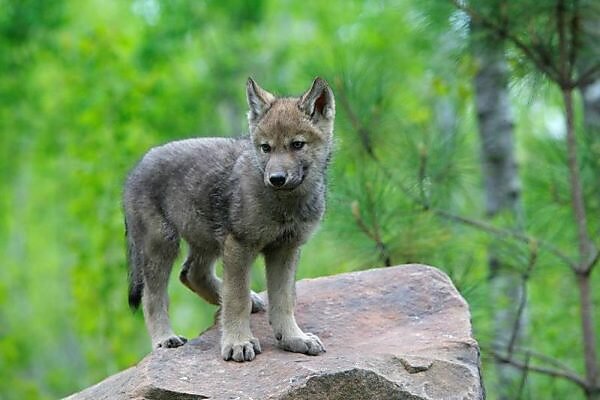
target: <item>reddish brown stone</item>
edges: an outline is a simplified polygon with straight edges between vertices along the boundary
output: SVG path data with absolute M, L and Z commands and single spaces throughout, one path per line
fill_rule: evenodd
M 301 281 L 297 283 L 297 319 L 303 330 L 319 335 L 327 349 L 326 353 L 315 357 L 285 352 L 276 347 L 265 313 L 252 314 L 251 321 L 254 334 L 261 342 L 263 353 L 250 363 L 225 362 L 220 357 L 218 328 L 212 328 L 182 347 L 175 349 L 159 349 L 150 354 L 139 364 L 73 396 L 68 399 L 205 399 L 242 400 L 275 399 L 284 400 L 447 399 L 484 399 L 479 369 L 479 349 L 472 336 L 468 306 L 445 274 L 434 268 L 421 265 L 406 265 Z

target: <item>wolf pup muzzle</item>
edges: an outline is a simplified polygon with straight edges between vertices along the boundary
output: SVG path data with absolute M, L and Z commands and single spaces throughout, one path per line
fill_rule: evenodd
M 289 191 L 293 190 L 303 183 L 305 176 L 306 168 L 299 168 L 298 172 L 293 174 L 289 174 L 283 171 L 278 171 L 267 173 L 266 171 L 264 178 L 265 185 L 270 188 L 276 190 L 285 190 Z

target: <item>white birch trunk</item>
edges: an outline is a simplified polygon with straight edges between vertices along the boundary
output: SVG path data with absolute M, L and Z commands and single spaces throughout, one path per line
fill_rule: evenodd
M 500 39 L 489 36 L 484 30 L 472 25 L 472 46 L 478 69 L 475 78 L 476 106 L 479 128 L 482 170 L 485 192 L 485 206 L 487 219 L 493 220 L 500 215 L 508 216 L 513 228 L 520 229 L 522 225 L 522 216 L 520 200 L 520 183 L 515 156 L 514 129 L 514 120 L 509 101 L 507 81 L 508 77 L 503 45 Z M 516 272 L 508 269 L 499 250 L 499 242 L 491 242 L 488 251 L 490 298 L 494 309 L 493 328 L 495 333 L 494 342 L 506 349 L 513 335 L 518 308 L 521 297 L 521 276 Z M 493 385 L 499 399 L 510 399 L 522 377 L 519 371 L 506 364 L 496 364 L 497 379 Z M 516 344 L 520 343 L 525 335 L 527 314 L 526 308 L 520 320 Z

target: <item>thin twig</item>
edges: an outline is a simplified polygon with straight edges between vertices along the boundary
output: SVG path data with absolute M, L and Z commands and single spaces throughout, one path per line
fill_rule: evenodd
M 511 356 L 507 355 L 503 356 L 501 352 L 495 349 L 503 348 L 504 344 L 500 343 L 496 343 L 490 348 L 482 346 L 489 353 L 493 356 L 500 355 L 505 358 L 510 358 L 511 360 L 515 360 L 514 354 L 518 353 L 523 354 L 524 357 L 531 359 L 536 359 L 544 364 L 548 364 L 554 366 L 553 370 L 562 371 L 575 376 L 579 376 L 577 372 L 570 367 L 559 360 L 529 348 L 519 346 L 515 346 L 514 352 Z M 579 378 L 583 381 L 582 377 Z
M 505 356 L 496 351 L 492 350 L 492 354 L 495 359 L 500 362 L 511 365 L 522 370 L 526 369 L 529 371 L 567 380 L 568 380 L 576 384 L 586 391 L 588 390 L 588 386 L 585 380 L 573 371 L 553 368 L 529 365 L 514 359 L 514 358 Z
M 385 266 L 392 266 L 390 255 L 386 245 L 382 239 L 381 230 L 379 222 L 377 216 L 375 205 L 372 198 L 372 193 L 371 189 L 370 184 L 367 184 L 367 200 L 369 209 L 368 210 L 371 216 L 373 227 L 373 235 L 379 251 L 383 262 L 384 262 Z
M 600 76 L 600 63 L 596 63 L 580 74 L 578 79 L 573 83 L 572 87 L 574 88 L 586 86 L 596 80 L 597 77 Z
M 527 286 L 529 278 L 537 260 L 538 250 L 536 242 L 531 242 L 530 247 L 529 259 L 527 267 L 522 274 L 521 285 L 521 290 L 520 292 L 521 296 L 516 314 L 510 339 L 507 348 L 508 357 L 511 357 L 513 353 L 516 342 L 520 332 L 521 322 L 527 301 L 528 295 Z
M 579 48 L 580 44 L 579 39 L 580 27 L 579 0 L 573 0 L 573 10 L 569 26 L 570 30 L 570 34 L 569 55 L 570 76 L 572 76 L 573 69 L 575 65 L 577 57 L 577 52 Z
M 567 47 L 565 20 L 566 7 L 565 6 L 564 0 L 557 0 L 556 5 L 556 21 L 558 33 L 559 61 L 558 70 L 559 68 L 559 79 L 557 81 L 563 88 L 565 83 L 570 81 L 571 74 L 571 70 L 568 64 Z
M 582 266 L 581 270 L 582 274 L 589 275 L 600 259 L 600 251 L 593 243 L 592 246 L 592 250 L 590 250 L 594 253 L 590 256 L 590 260 Z
M 557 368 L 561 370 L 570 371 L 571 373 L 576 374 L 576 372 L 572 370 L 569 366 L 559 360 L 545 354 L 539 352 L 532 349 L 519 346 L 515 346 L 513 354 L 517 352 L 529 355 L 530 358 L 534 358 L 540 361 L 545 364 L 550 364 Z M 499 344 L 494 347 L 498 348 L 503 347 Z
M 528 354 L 525 359 L 525 364 L 526 368 L 521 372 L 523 372 L 522 376 L 517 393 L 517 400 L 521 399 L 524 391 L 528 375 L 529 369 L 530 356 Z

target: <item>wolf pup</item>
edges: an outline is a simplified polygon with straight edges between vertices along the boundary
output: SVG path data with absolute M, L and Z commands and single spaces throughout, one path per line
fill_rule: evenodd
M 150 150 L 128 176 L 124 190 L 124 209 L 130 268 L 129 304 L 135 309 L 142 303 L 145 320 L 154 347 L 179 347 L 187 341 L 174 333 L 169 320 L 167 286 L 170 273 L 182 238 L 189 244 L 189 253 L 180 274 L 181 282 L 209 303 L 221 305 L 221 355 L 225 360 L 252 361 L 261 350 L 258 339 L 253 336 L 249 322 L 250 312 L 265 309 L 261 298 L 250 290 L 250 268 L 257 255 L 264 254 L 267 280 L 269 320 L 279 347 L 288 351 L 314 355 L 326 351 L 317 335 L 301 331 L 294 317 L 296 267 L 302 246 L 319 224 L 325 209 L 326 171 L 332 148 L 335 105 L 333 93 L 324 79 L 316 78 L 308 91 L 299 97 L 277 97 L 263 89 L 249 77 L 247 86 L 249 137 L 237 139 L 221 138 L 198 138 L 171 142 Z M 214 263 L 220 256 L 223 261 L 223 281 L 214 274 Z

